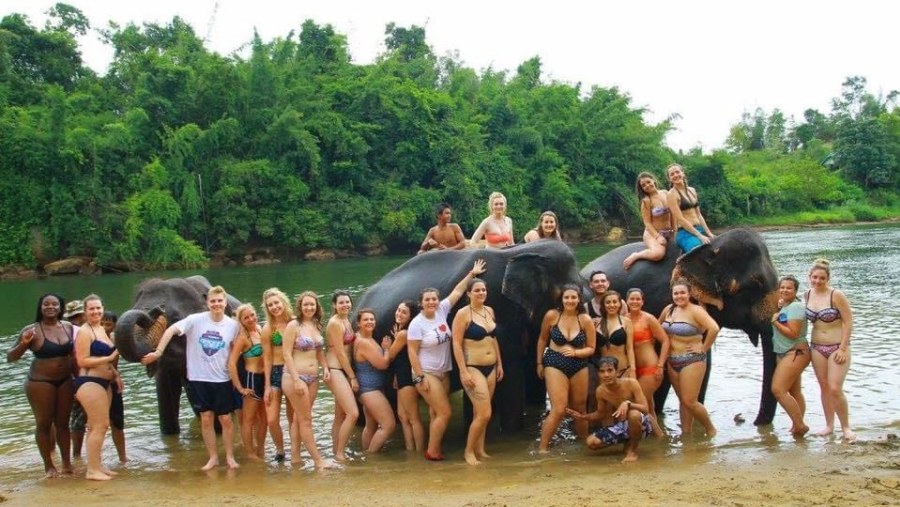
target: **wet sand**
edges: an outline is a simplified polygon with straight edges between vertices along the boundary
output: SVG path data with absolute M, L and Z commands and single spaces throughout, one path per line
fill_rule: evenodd
M 804 443 L 784 442 L 761 447 L 758 442 L 716 447 L 701 442 L 673 448 L 663 442 L 649 442 L 637 463 L 621 465 L 619 449 L 593 454 L 567 443 L 544 458 L 524 451 L 520 460 L 506 458 L 475 467 L 465 465 L 455 451 L 445 463 L 429 463 L 414 455 L 377 457 L 366 463 L 352 463 L 343 471 L 314 472 L 246 462 L 237 472 L 221 468 L 206 474 L 193 468 L 174 471 L 142 471 L 136 463 L 120 470 L 120 476 L 104 484 L 75 478 L 17 480 L 14 486 L 9 477 L 1 479 L 3 506 L 110 505 L 126 505 L 163 507 L 212 505 L 267 506 L 321 505 L 366 507 L 387 506 L 577 506 L 602 505 L 671 506 L 706 505 L 729 506 L 775 505 L 780 506 L 841 506 L 900 505 L 900 443 L 893 429 L 870 432 L 856 444 L 844 444 L 837 440 Z

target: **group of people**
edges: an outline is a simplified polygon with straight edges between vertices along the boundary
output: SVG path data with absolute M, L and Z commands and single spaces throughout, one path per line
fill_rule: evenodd
M 335 398 L 331 433 L 332 453 L 337 463 L 347 460 L 347 449 L 362 409 L 361 450 L 371 453 L 380 452 L 400 424 L 405 449 L 423 452 L 425 460 L 443 461 L 442 439 L 452 417 L 449 393 L 454 360 L 473 411 L 464 453 L 465 462 L 476 466 L 486 457 L 485 440 L 495 386 L 504 378 L 496 315 L 486 304 L 488 285 L 478 276 L 485 272 L 485 262 L 481 260 L 443 297 L 436 288 L 423 288 L 418 301 L 403 301 L 397 306 L 389 336 L 375 337 L 376 315 L 372 309 L 360 309 L 351 323 L 352 303 L 349 293 L 338 291 L 331 297 L 332 313 L 327 320 L 318 294 L 302 291 L 293 305 L 286 293 L 274 287 L 262 293 L 263 325 L 252 303 L 239 306 L 232 317 L 226 315 L 227 295 L 219 285 L 208 290 L 206 310 L 168 326 L 154 350 L 140 360 L 146 366 L 160 359 L 174 336 L 186 335 L 187 398 L 201 419 L 201 432 L 208 456 L 203 471 L 220 465 L 214 423 L 220 422 L 226 466 L 235 468 L 233 411 L 241 407 L 240 439 L 248 460 L 263 459 L 266 435 L 271 435 L 278 461 L 287 460 L 281 418 L 285 400 L 292 463 L 302 464 L 302 446 L 319 469 L 340 465 L 322 458 L 311 420 L 321 379 Z M 647 435 L 665 435 L 657 420 L 653 396 L 667 374 L 678 397 L 682 433 L 690 436 L 696 419 L 710 438 L 717 432 L 699 396 L 710 350 L 720 329 L 703 306 L 692 301 L 689 283 L 679 279 L 671 285 L 672 302 L 658 317 L 643 311 L 644 293 L 637 287 L 622 295 L 612 290 L 606 272 L 596 271 L 587 280 L 593 297 L 583 302 L 581 286 L 562 286 L 556 306 L 544 314 L 537 343 L 536 374 L 545 381 L 550 407 L 542 424 L 538 451 L 547 452 L 563 418 L 572 416 L 576 432 L 591 450 L 624 443 L 625 461 L 636 461 L 638 444 Z M 83 323 L 73 324 L 61 317 L 64 300 L 56 294 L 40 297 L 35 322 L 23 328 L 6 358 L 15 362 L 29 349 L 34 356 L 25 389 L 36 419 L 35 437 L 48 476 L 58 474 L 50 454 L 58 444 L 64 472 L 71 473 L 69 418 L 76 400 L 87 416 L 87 479 L 107 480 L 116 474 L 101 464 L 100 453 L 109 423 L 120 432 L 124 425 L 121 400 L 122 385 L 112 333 L 115 315 L 105 317 L 100 297 L 89 295 L 80 302 Z M 810 430 L 804 421 L 806 405 L 800 385 L 801 373 L 811 361 L 819 382 L 826 424 L 820 435 L 832 434 L 836 414 L 845 440 L 854 440 L 842 385 L 850 364 L 851 309 L 844 293 L 830 287 L 830 264 L 819 258 L 809 272 L 810 288 L 799 302 L 797 279 L 788 275 L 780 280 L 780 304 L 772 319 L 777 364 L 771 390 L 792 421 L 791 433 L 801 437 Z M 625 259 L 626 269 L 638 260 L 656 261 L 664 257 L 666 244 L 673 239 L 686 253 L 714 238 L 700 212 L 697 190 L 687 185 L 683 169 L 675 163 L 666 169 L 671 188 L 663 191 L 650 173 L 640 173 L 636 185 L 645 226 L 643 237 L 647 248 Z M 490 212 L 472 236 L 473 242 L 484 238 L 488 247 L 506 247 L 515 243 L 505 197 L 497 191 L 489 199 Z M 466 242 L 448 204 L 437 206 L 438 224 L 428 232 L 420 251 L 465 248 Z M 524 241 L 561 240 L 556 214 L 547 210 Z M 125 461 L 124 433 L 114 434 L 121 461 Z M 428 430 L 420 417 L 419 399 L 428 405 Z M 449 322 L 453 309 L 465 294 L 468 301 Z M 396 415 L 386 393 L 396 388 Z M 806 340 L 807 320 L 812 324 L 811 342 Z

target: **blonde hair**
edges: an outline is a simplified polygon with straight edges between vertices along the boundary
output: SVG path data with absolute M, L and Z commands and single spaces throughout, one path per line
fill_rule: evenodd
M 288 321 L 294 318 L 293 310 L 288 296 L 282 291 L 276 287 L 273 287 L 263 292 L 262 299 L 262 306 L 266 314 L 267 322 L 274 324 L 274 316 L 269 311 L 266 302 L 268 299 L 274 296 L 281 300 Z
M 809 274 L 818 269 L 824 270 L 829 280 L 831 276 L 830 265 L 830 261 L 824 258 L 818 258 L 813 261 L 812 266 L 809 271 Z
M 507 204 L 507 199 L 503 193 L 494 191 L 496 192 L 491 193 L 489 197 L 488 204 L 488 208 L 489 212 L 492 212 L 492 205 L 494 200 L 498 198 L 502 198 L 504 202 L 504 204 Z
M 237 307 L 234 314 L 235 318 L 243 331 L 244 327 L 242 322 L 242 318 L 247 311 L 252 311 L 256 313 L 255 309 L 252 304 L 248 303 L 244 303 Z
M 207 299 L 211 296 L 218 295 L 222 295 L 222 296 L 227 298 L 227 294 L 225 290 L 221 285 L 217 285 L 210 288 L 207 292 Z

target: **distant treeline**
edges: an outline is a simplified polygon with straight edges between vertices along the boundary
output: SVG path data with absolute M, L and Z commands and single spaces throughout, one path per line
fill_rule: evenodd
M 850 77 L 828 115 L 810 109 L 797 125 L 778 111 L 749 113 L 731 130 L 725 149 L 706 154 L 699 149 L 677 154 L 663 144 L 674 119 L 650 125 L 622 90 L 542 80 L 540 58 L 527 59 L 515 72 L 470 69 L 455 57 L 437 57 L 428 45 L 423 27 L 386 26 L 385 52 L 369 65 L 351 63 L 345 36 L 309 20 L 283 38 L 250 40 L 248 56 L 212 54 L 190 26 L 176 16 L 169 24 L 112 25 L 99 31 L 115 55 L 105 75 L 98 75 L 83 64 L 76 38 L 92 29 L 81 11 L 58 3 L 45 27 L 36 29 L 24 15 L 8 14 L 0 22 L 0 264 L 34 264 L 71 255 L 93 256 L 102 264 L 148 268 L 200 266 L 214 250 L 235 253 L 266 246 L 301 252 L 318 248 L 360 250 L 373 247 L 412 251 L 433 221 L 433 204 L 449 201 L 467 235 L 488 212 L 487 197 L 495 189 L 506 193 L 519 238 L 547 208 L 558 213 L 563 231 L 618 225 L 641 228 L 633 186 L 637 173 L 649 170 L 661 176 L 668 162 L 683 163 L 692 185 L 700 188 L 704 213 L 713 227 L 769 216 L 843 206 L 868 219 L 897 206 L 900 154 L 900 118 L 895 91 L 885 97 L 869 94 L 864 77 Z

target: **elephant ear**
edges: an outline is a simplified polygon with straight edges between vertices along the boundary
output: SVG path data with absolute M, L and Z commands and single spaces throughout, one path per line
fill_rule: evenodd
M 543 255 L 532 253 L 523 253 L 512 257 L 508 260 L 503 280 L 501 293 L 506 297 L 522 307 L 531 319 L 536 305 L 549 293 L 551 288 L 546 271 L 546 265 L 547 259 Z

